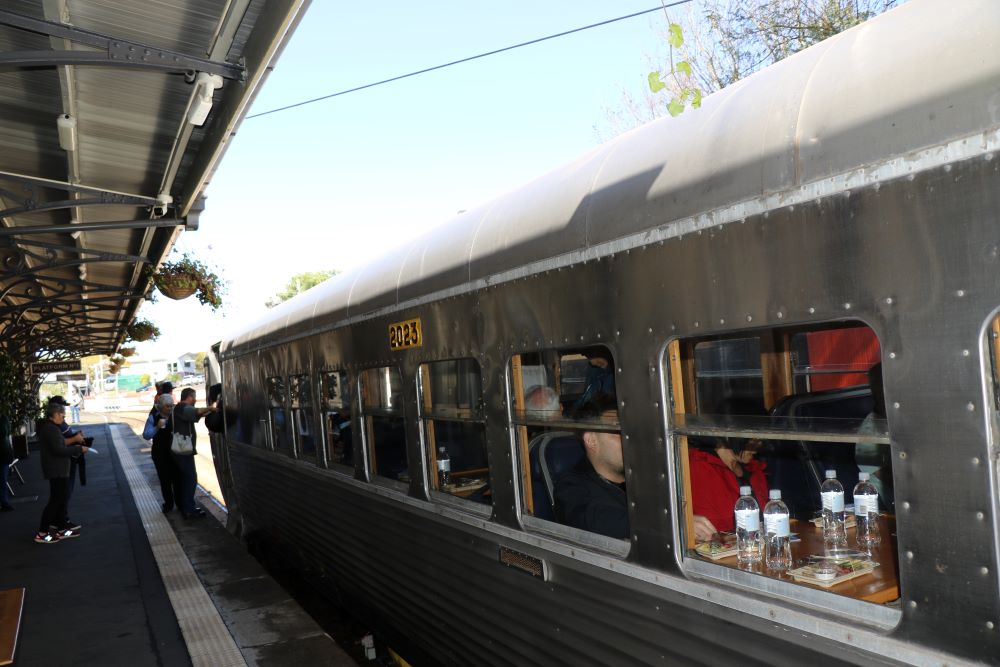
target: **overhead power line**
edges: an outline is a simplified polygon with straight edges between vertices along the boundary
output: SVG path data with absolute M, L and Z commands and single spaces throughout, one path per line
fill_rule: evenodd
M 677 1 L 648 9 L 554 34 L 486 52 L 389 78 L 284 106 L 247 116 L 247 120 L 295 108 L 408 78 L 524 47 L 632 18 L 692 2 L 694 0 L 677 0 Z

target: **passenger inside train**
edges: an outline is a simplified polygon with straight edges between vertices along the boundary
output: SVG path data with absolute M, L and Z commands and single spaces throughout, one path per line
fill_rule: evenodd
M 578 434 L 584 454 L 574 467 L 558 476 L 554 483 L 554 505 L 556 518 L 560 523 L 591 532 L 626 540 L 629 535 L 629 526 L 621 435 L 617 433 L 594 429 L 587 427 Z M 581 419 L 615 421 L 617 417 L 617 402 L 613 395 L 597 393 L 575 411 Z
M 710 541 L 717 532 L 732 532 L 735 528 L 734 507 L 740 496 L 740 486 L 751 486 L 753 496 L 762 508 L 768 500 L 768 484 L 764 473 L 765 465 L 754 459 L 762 444 L 760 439 L 737 438 L 689 438 L 689 450 L 695 537 L 698 542 Z
M 533 517 L 559 523 L 596 534 L 622 539 L 627 539 L 629 527 L 623 468 L 623 458 L 614 382 L 615 364 L 611 351 L 603 345 L 571 348 L 549 349 L 516 355 L 511 362 L 513 419 L 522 465 L 523 492 L 525 512 Z
M 677 501 L 689 558 L 709 560 L 725 567 L 738 567 L 735 548 L 728 552 L 726 535 L 735 529 L 734 510 L 741 486 L 748 486 L 763 511 L 771 491 L 778 492 L 791 518 L 792 572 L 798 572 L 831 545 L 823 530 L 823 489 L 842 487 L 841 510 L 846 531 L 845 554 L 861 553 L 864 566 L 877 568 L 856 584 L 836 586 L 834 592 L 873 602 L 888 603 L 899 598 L 898 559 L 894 544 L 895 518 L 891 495 L 892 468 L 881 381 L 880 344 L 872 329 L 859 322 L 836 322 L 827 325 L 779 328 L 671 341 L 666 356 L 674 414 L 672 421 L 680 496 Z M 879 486 L 878 518 L 885 540 L 859 553 L 860 540 L 854 533 L 854 491 L 862 473 L 870 474 Z M 779 578 L 781 573 L 761 565 L 753 572 Z M 804 575 L 795 582 L 813 583 Z M 836 484 L 823 486 L 831 478 Z

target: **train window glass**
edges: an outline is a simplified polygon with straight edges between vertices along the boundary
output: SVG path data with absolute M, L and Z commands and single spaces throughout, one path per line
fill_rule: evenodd
M 349 466 L 353 466 L 353 451 L 351 417 L 351 400 L 347 373 L 342 370 L 322 373 L 322 404 L 327 463 Z
M 619 540 L 627 539 L 629 530 L 622 447 L 616 397 L 614 359 L 610 350 L 602 346 L 545 350 L 513 356 L 509 368 L 509 387 L 515 438 L 519 458 L 523 514 Z
M 375 476 L 409 483 L 401 375 L 397 369 L 390 367 L 383 367 L 363 370 L 360 377 L 361 406 L 364 419 L 366 440 L 370 462 L 370 473 Z
M 308 458 L 315 458 L 316 452 L 313 418 L 314 416 L 310 375 L 290 375 L 289 381 L 290 405 L 294 438 L 298 453 L 302 456 Z
M 269 402 L 269 424 L 271 432 L 271 440 L 272 446 L 275 450 L 291 455 L 292 451 L 291 438 L 289 434 L 289 426 L 286 414 L 287 399 L 285 382 L 282 377 L 268 377 L 267 386 Z
M 470 358 L 422 364 L 419 371 L 421 415 L 427 447 L 431 488 L 474 502 L 491 504 L 492 500 L 486 447 L 481 374 L 478 363 Z
M 695 367 L 695 385 L 696 397 L 699 405 L 717 405 L 728 397 L 737 396 L 749 401 L 760 402 L 763 406 L 763 375 L 761 363 L 761 346 L 759 337 L 751 337 L 705 341 L 694 344 Z
M 794 378 L 795 393 L 804 393 L 867 384 L 867 370 L 879 361 L 879 343 L 873 332 L 867 327 L 850 328 L 821 331 L 798 332 L 790 337 L 790 357 Z
M 898 559 L 894 539 L 895 523 L 889 436 L 885 417 L 878 338 L 871 329 L 857 322 L 803 330 L 775 329 L 724 338 L 674 340 L 668 345 L 665 362 L 674 414 L 671 424 L 678 481 L 680 517 L 687 558 L 751 571 L 763 576 L 790 580 L 870 602 L 889 603 L 899 598 Z M 773 562 L 738 563 L 735 542 L 735 506 L 742 486 L 747 486 L 763 511 L 771 490 L 779 490 L 790 514 L 790 532 L 798 537 L 791 544 L 791 561 L 784 569 Z M 877 492 L 880 542 L 872 545 L 857 535 L 853 491 L 864 471 Z M 830 469 L 844 489 L 845 534 L 832 541 L 824 538 L 821 487 Z M 720 349 L 736 350 L 739 358 L 720 361 Z M 752 392 L 744 382 L 755 368 L 758 381 Z M 715 388 L 703 392 L 698 382 L 708 376 Z M 834 569 L 818 568 L 829 561 Z

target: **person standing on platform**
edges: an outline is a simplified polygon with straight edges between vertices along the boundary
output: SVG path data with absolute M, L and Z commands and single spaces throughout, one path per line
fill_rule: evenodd
M 171 395 L 172 399 L 173 386 L 171 382 L 167 381 L 155 383 L 156 393 L 154 397 L 154 406 L 151 410 L 151 414 L 156 413 L 157 411 L 156 402 L 160 396 L 166 394 Z
M 76 389 L 71 387 L 69 397 L 69 404 L 71 416 L 70 421 L 75 424 L 80 423 L 80 413 L 82 398 Z
M 82 455 L 75 455 L 70 458 L 67 494 L 67 506 L 75 489 L 76 480 L 78 475 L 82 486 L 86 485 L 86 462 Z M 66 420 L 59 426 L 66 445 L 85 445 L 86 441 L 82 431 L 74 431 Z M 81 525 L 72 521 L 67 515 L 61 523 L 61 527 L 79 531 Z M 66 408 L 70 404 L 61 396 L 50 397 L 49 402 L 58 404 Z
M 192 454 L 180 454 L 172 452 L 173 458 L 178 467 L 180 478 L 180 493 L 176 500 L 184 518 L 201 518 L 205 516 L 205 511 L 194 504 L 194 497 L 197 481 L 197 476 L 194 458 L 196 454 L 196 437 L 195 424 L 202 416 L 215 410 L 213 407 L 195 408 L 196 394 L 195 389 L 189 387 L 182 390 L 179 403 L 175 407 L 173 411 L 173 428 L 175 432 L 191 437 L 193 448 Z
M 171 451 L 173 428 L 173 412 L 175 402 L 171 393 L 163 393 L 156 398 L 156 405 L 147 420 L 142 434 L 144 438 L 152 442 L 151 453 L 160 483 L 163 500 L 162 509 L 164 513 L 170 512 L 179 500 L 181 491 L 179 471 Z
M 41 517 L 38 530 L 33 538 L 36 543 L 50 544 L 66 539 L 78 537 L 80 532 L 62 525 L 67 514 L 69 480 L 70 456 L 84 454 L 90 449 L 85 445 L 66 445 L 60 427 L 65 420 L 65 406 L 60 403 L 50 402 L 45 407 L 46 419 L 40 422 L 37 431 L 43 475 L 49 481 L 50 495 Z

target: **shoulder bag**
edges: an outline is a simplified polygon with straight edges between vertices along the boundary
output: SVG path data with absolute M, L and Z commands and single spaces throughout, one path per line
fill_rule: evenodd
M 180 423 L 185 423 L 184 420 L 178 420 L 176 416 L 176 407 L 173 416 L 174 428 L 172 436 L 171 452 L 180 455 L 194 455 L 194 449 L 193 442 L 190 434 L 184 434 L 180 433 L 178 427 Z M 191 426 L 189 422 L 187 431 L 190 431 Z

